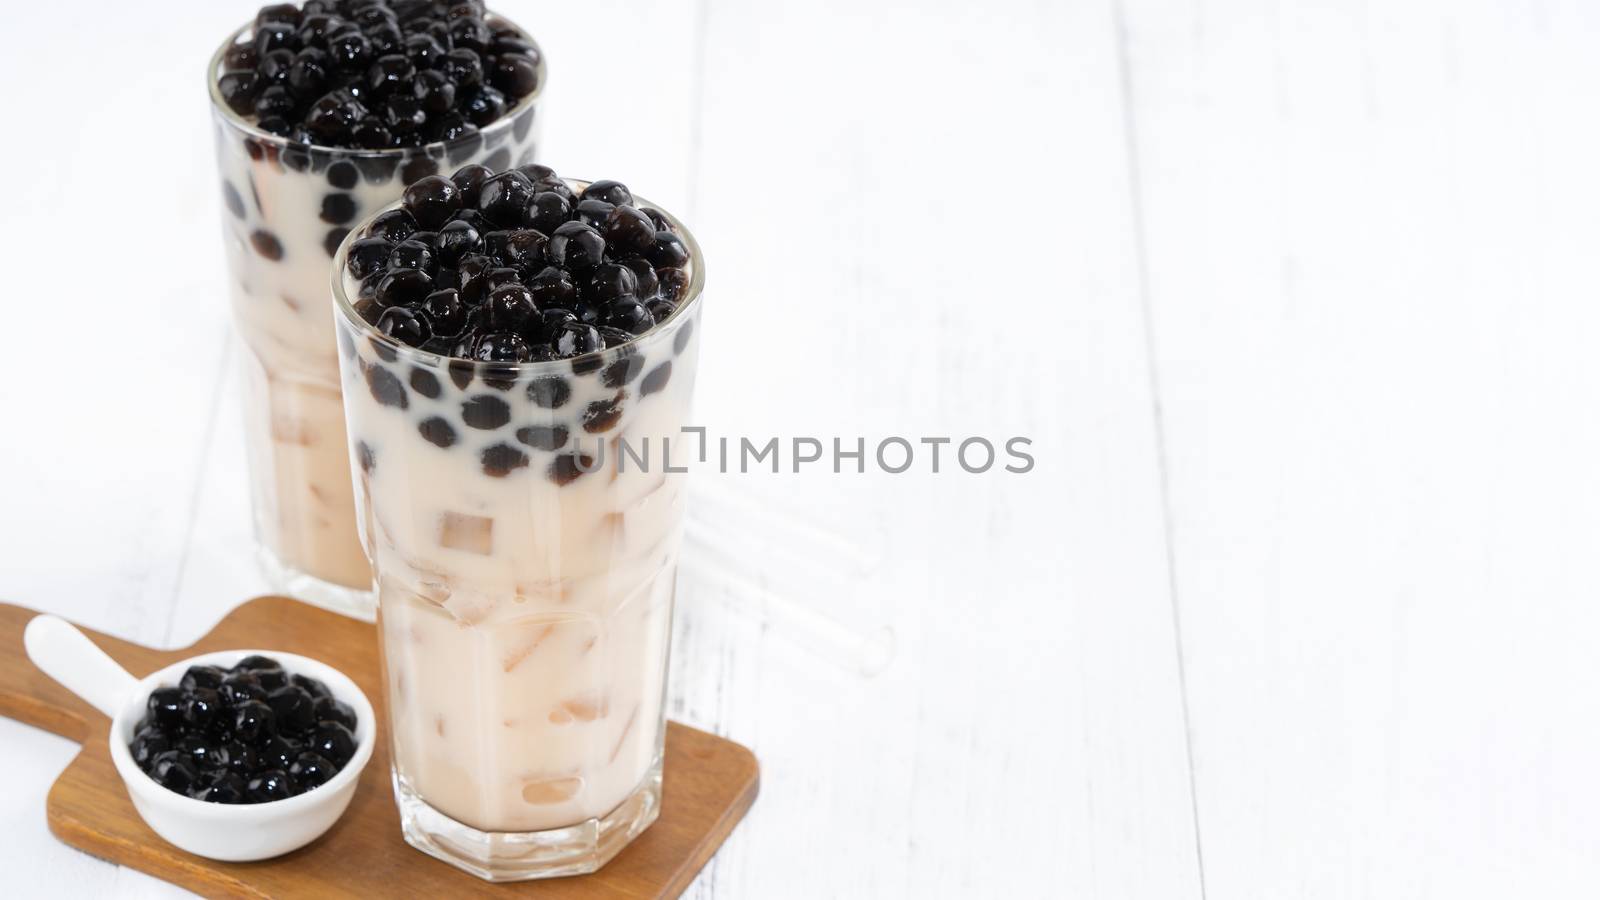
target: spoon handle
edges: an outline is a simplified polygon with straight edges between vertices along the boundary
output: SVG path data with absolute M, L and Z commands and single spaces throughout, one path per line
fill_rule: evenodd
M 38 615 L 29 622 L 24 632 L 24 645 L 29 658 L 40 670 L 109 717 L 114 717 L 137 684 L 137 680 L 76 628 L 62 619 L 49 615 Z

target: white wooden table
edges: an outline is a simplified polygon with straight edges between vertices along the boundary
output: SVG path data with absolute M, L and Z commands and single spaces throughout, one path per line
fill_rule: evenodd
M 761 800 L 694 886 L 692 897 L 1584 898 L 1600 891 L 1600 716 L 1594 715 L 1600 587 L 1600 269 L 1600 7 L 1585 0 L 878 2 L 850 0 L 503 3 L 498 7 L 534 30 L 550 56 L 545 159 L 571 176 L 620 177 L 691 222 L 711 261 L 697 416 L 714 432 L 737 435 L 1032 437 L 1033 473 L 700 475 L 675 645 L 671 715 L 752 745 L 764 764 Z M 182 646 L 263 585 L 253 566 L 203 73 L 207 53 L 252 5 L 186 0 L 162 20 L 144 4 L 18 4 L 4 12 L 0 340 L 0 595 L 148 644 Z M 44 791 L 75 750 L 69 742 L 0 720 L 0 864 L 8 896 L 171 896 L 176 889 L 58 845 L 44 827 Z M 849 639 L 893 633 L 889 667 L 862 676 Z

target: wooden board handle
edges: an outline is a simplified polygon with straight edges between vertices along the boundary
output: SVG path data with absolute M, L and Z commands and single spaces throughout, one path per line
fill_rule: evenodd
M 106 728 L 106 717 L 43 673 L 28 660 L 23 643 L 24 630 L 28 622 L 40 613 L 24 607 L 0 603 L 0 643 L 8 664 L 0 666 L 0 715 L 82 742 L 91 732 L 91 723 L 96 732 Z M 84 628 L 84 633 L 98 646 L 115 656 L 117 646 L 123 643 Z

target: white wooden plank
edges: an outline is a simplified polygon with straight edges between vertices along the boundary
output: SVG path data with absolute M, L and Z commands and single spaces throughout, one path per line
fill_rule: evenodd
M 0 56 L 0 81 L 18 87 L 7 94 L 8 137 L 0 146 L 0 167 L 10 174 L 6 205 L 0 209 L 0 245 L 7 247 L 7 374 L 0 395 L 7 417 L 0 429 L 0 541 L 7 549 L 0 594 L 132 637 L 159 640 L 193 500 L 193 483 L 216 381 L 227 314 L 214 183 L 205 173 L 212 171 L 210 125 L 204 113 L 203 68 L 217 37 L 175 42 L 192 52 L 152 53 L 160 28 L 217 35 L 224 26 L 210 7 L 170 21 L 133 6 L 113 5 L 94 13 L 95 26 L 63 28 L 56 10 L 34 5 L 7 11 L 9 34 L 17 37 Z
M 1229 898 L 1587 896 L 1600 890 L 1600 866 L 1589 846 L 1600 782 L 1593 767 L 1600 731 L 1575 709 L 1575 688 L 1600 676 L 1593 650 L 1597 476 L 1600 428 L 1591 414 L 1600 318 L 1592 302 L 1600 122 L 1586 95 L 1598 74 L 1592 48 L 1600 23 L 1593 5 L 1479 2 L 1412 4 L 1217 2 L 1178 4 L 1129 0 L 1128 14 L 1138 152 L 1174 512 L 1175 551 L 1206 882 L 1210 895 Z
M 706 523 L 776 550 L 746 554 L 763 587 L 857 625 L 889 622 L 899 651 L 887 672 L 868 680 L 817 663 L 780 623 L 753 629 L 716 609 L 750 599 L 712 577 L 689 586 L 675 647 L 678 713 L 749 741 L 763 761 L 763 796 L 715 872 L 729 896 L 1195 896 L 1198 886 L 1140 314 L 1113 24 L 1105 9 L 1010 5 L 806 3 L 710 4 L 692 223 L 711 257 L 698 407 L 706 426 L 732 436 L 1032 435 L 1040 467 L 1031 475 L 727 475 L 714 489 L 798 500 L 845 538 L 881 548 L 837 596 L 815 591 L 816 572 L 841 564 L 826 554 L 800 565 L 778 561 L 790 532 L 779 515 Z M 1036 342 L 1030 316 L 1053 337 Z

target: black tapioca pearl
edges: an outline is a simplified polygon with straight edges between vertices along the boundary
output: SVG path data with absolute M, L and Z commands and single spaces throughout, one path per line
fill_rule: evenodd
M 616 207 L 612 204 L 594 197 L 580 199 L 574 210 L 574 219 L 597 229 L 601 226 L 609 215 Z
M 356 203 L 349 193 L 335 192 L 323 196 L 319 216 L 324 222 L 334 225 L 346 225 L 356 214 L 357 210 Z
M 508 332 L 520 332 L 525 331 L 539 311 L 530 291 L 523 285 L 514 283 L 497 287 L 491 291 L 484 305 L 488 318 L 488 324 L 497 330 Z
M 259 61 L 259 57 L 252 43 L 234 43 L 225 51 L 223 59 L 223 66 L 226 71 L 250 70 L 255 68 Z
M 353 242 L 347 257 L 347 268 L 351 275 L 358 279 L 364 279 L 384 269 L 394 245 L 390 240 L 380 237 L 363 237 Z
M 399 160 L 394 155 L 387 155 L 358 156 L 355 160 L 355 164 L 367 182 L 373 184 L 382 184 L 392 180 L 399 165 Z
M 391 95 L 384 101 L 381 108 L 381 118 L 383 125 L 401 139 L 398 143 L 402 146 L 421 146 L 427 142 L 421 130 L 426 123 L 427 118 L 418 101 L 410 95 Z M 407 159 L 408 164 L 416 156 Z M 402 177 L 406 173 L 403 166 Z
M 417 154 L 407 158 L 400 168 L 400 177 L 403 184 L 410 185 L 426 177 L 436 175 L 439 169 L 437 161 L 424 154 Z
M 548 451 L 554 451 L 565 445 L 569 436 L 568 430 L 563 426 L 558 425 L 550 426 L 537 425 L 520 428 L 516 431 L 516 438 L 523 443 L 536 449 Z
M 408 408 L 409 400 L 404 386 L 394 374 L 382 366 L 371 366 L 367 371 L 366 378 L 373 399 L 381 405 L 393 406 L 403 410 Z
M 616 426 L 622 416 L 625 393 L 620 391 L 612 399 L 596 401 L 589 404 L 582 415 L 581 422 L 583 428 L 587 433 L 596 434 L 605 432 Z
M 451 380 L 459 390 L 464 391 L 471 383 L 474 377 L 474 365 L 470 362 L 459 359 L 452 359 L 446 367 Z
M 473 358 L 481 362 L 498 363 L 515 363 L 528 362 L 532 360 L 530 344 L 518 334 L 506 332 L 490 332 L 479 336 L 473 349 Z
M 566 404 L 572 395 L 571 385 L 566 378 L 556 375 L 538 377 L 530 382 L 526 390 L 528 398 L 538 406 L 545 409 L 557 409 Z
M 445 419 L 435 416 L 422 421 L 418 426 L 419 432 L 424 439 L 441 448 L 447 448 L 455 444 L 458 439 L 454 429 Z
M 522 222 L 524 212 L 534 193 L 533 185 L 525 175 L 516 171 L 507 171 L 485 180 L 479 190 L 478 209 L 491 220 L 505 227 L 514 227 Z
M 464 256 L 476 251 L 481 243 L 481 234 L 469 221 L 455 220 L 447 223 L 442 227 L 435 244 L 440 263 L 448 265 L 457 265 Z
M 639 390 L 641 396 L 648 396 L 659 392 L 665 388 L 671 376 L 672 364 L 670 360 L 661 363 L 651 370 L 640 383 Z
M 519 280 L 527 278 L 545 268 L 544 259 L 548 239 L 543 233 L 533 229 L 519 229 L 511 232 L 506 244 L 505 253 L 508 265 L 517 269 L 521 276 Z
M 386 268 L 390 270 L 411 269 L 428 274 L 431 278 L 439 270 L 433 248 L 433 238 L 427 233 L 418 232 L 396 245 L 386 262 Z
M 601 225 L 602 233 L 613 253 L 620 256 L 641 256 L 651 250 L 655 243 L 656 231 L 654 223 L 643 213 L 630 205 L 617 205 L 611 209 Z
M 394 362 L 397 358 L 397 352 L 389 342 L 374 338 L 369 337 L 368 341 L 374 352 L 379 358 L 387 362 Z
M 222 185 L 225 206 L 234 217 L 241 220 L 245 218 L 246 212 L 242 198 L 238 192 L 231 183 L 224 181 Z
M 492 38 L 491 32 L 482 19 L 466 15 L 452 16 L 448 24 L 448 34 L 452 46 L 471 51 L 475 56 L 486 51 Z M 458 10 L 463 7 L 453 7 Z
M 422 228 L 436 230 L 443 226 L 462 205 L 461 192 L 453 180 L 431 173 L 411 181 L 403 194 L 402 203 Z
M 263 54 L 257 67 L 257 71 L 269 87 L 277 87 L 285 92 L 289 102 L 282 108 L 264 112 L 258 102 L 257 115 L 287 115 L 293 112 L 296 105 L 292 94 L 287 94 L 286 84 L 289 71 L 292 67 L 295 59 L 294 51 L 287 48 L 279 48 Z M 267 96 L 269 90 L 263 89 L 263 99 Z
M 538 85 L 538 73 L 536 64 L 530 59 L 524 56 L 507 54 L 496 57 L 489 68 L 489 81 L 496 88 L 504 92 L 508 97 L 523 98 L 534 92 Z
M 368 235 L 384 238 L 397 243 L 405 239 L 418 230 L 418 224 L 408 211 L 401 209 L 392 209 L 379 214 L 373 218 L 367 230 Z
M 580 376 L 591 373 L 601 368 L 604 363 L 602 357 L 598 354 L 592 354 L 572 359 L 571 366 L 573 373 Z
M 294 26 L 284 23 L 275 22 L 259 25 L 255 30 L 254 46 L 258 56 L 264 59 L 271 51 L 283 48 L 288 48 L 293 42 L 296 30 Z
M 654 321 L 658 326 L 664 323 L 676 313 L 677 307 L 670 302 L 657 299 L 646 302 L 645 306 Z
M 287 77 L 285 82 L 294 96 L 303 102 L 312 100 L 319 96 L 328 86 L 328 75 L 325 55 L 314 47 L 300 52 L 289 67 Z
M 481 59 L 478 53 L 453 40 L 455 47 L 440 60 L 437 69 L 459 89 L 472 89 L 481 84 L 484 72 Z
M 344 227 L 333 227 L 324 235 L 323 246 L 330 258 L 335 257 L 339 248 L 351 229 Z
M 261 202 L 259 193 L 253 172 L 247 178 L 247 183 L 250 189 L 251 196 L 254 207 L 258 213 L 264 212 Z
M 434 289 L 433 279 L 424 271 L 407 268 L 399 268 L 385 272 L 379 279 L 375 296 L 378 301 L 386 306 L 406 306 L 422 302 Z
M 550 347 L 550 359 L 556 359 L 554 347 L 549 344 L 560 328 L 569 322 L 578 322 L 577 315 L 570 310 L 557 307 L 552 307 L 540 310 L 537 324 L 535 337 L 542 345 Z
M 484 449 L 480 455 L 481 466 L 485 474 L 494 477 L 504 477 L 515 470 L 527 467 L 530 461 L 528 455 L 521 450 L 504 443 L 498 443 Z
M 419 347 L 425 344 L 432 336 L 431 324 L 424 315 L 415 310 L 402 307 L 391 307 L 381 314 L 375 327 L 383 334 L 407 346 Z
M 486 386 L 502 391 L 510 391 L 515 385 L 517 380 L 515 370 L 509 367 L 486 365 L 479 371 L 479 376 Z M 530 346 L 528 355 L 530 361 L 536 359 L 534 349 Z
M 642 334 L 655 325 L 655 319 L 642 303 L 630 297 L 626 297 L 606 305 L 602 311 L 601 324 L 634 335 Z
M 253 110 L 257 119 L 287 119 L 294 111 L 294 97 L 284 85 L 267 85 L 256 98 L 256 105 Z
M 326 179 L 330 186 L 342 190 L 349 190 L 354 188 L 358 182 L 360 174 L 354 163 L 347 160 L 341 160 L 331 164 L 326 171 Z
M 570 221 L 558 227 L 550 237 L 546 252 L 547 259 L 550 264 L 565 268 L 577 275 L 585 275 L 604 262 L 606 243 L 604 237 L 593 227 L 578 221 Z
M 276 261 L 283 259 L 284 251 L 282 245 L 273 234 L 265 230 L 258 229 L 251 234 L 250 239 L 252 246 L 259 255 L 269 260 Z
M 579 322 L 567 322 L 558 327 L 551 341 L 558 356 L 564 358 L 579 357 L 602 349 L 603 341 L 597 330 L 592 326 Z
M 377 57 L 367 69 L 362 95 L 373 99 L 387 97 L 397 89 L 410 84 L 417 74 L 416 65 L 401 54 L 386 54 Z
M 255 21 L 258 28 L 269 25 L 283 25 L 298 26 L 302 20 L 302 10 L 291 3 L 265 5 L 258 10 Z
M 311 147 L 301 144 L 288 144 L 280 151 L 280 159 L 287 169 L 297 172 L 305 172 L 313 166 Z
M 440 39 L 430 32 L 424 31 L 411 34 L 405 38 L 405 54 L 421 68 L 431 68 L 445 55 L 445 48 Z
M 467 323 L 467 310 L 460 300 L 458 291 L 452 287 L 432 292 L 423 302 L 420 309 L 431 321 L 436 336 L 454 339 L 460 336 Z M 446 283 L 442 273 L 438 283 Z
M 476 211 L 479 195 L 483 183 L 495 174 L 494 171 L 485 166 L 472 164 L 463 166 L 451 175 L 451 180 L 458 189 L 461 205 L 465 210 Z
M 541 309 L 557 308 L 570 309 L 578 300 L 579 293 L 576 283 L 569 272 L 559 267 L 547 266 L 526 282 L 536 302 Z
M 270 116 L 258 119 L 257 126 L 260 130 L 281 137 L 287 137 L 293 129 L 293 125 L 283 116 Z M 268 156 L 276 163 L 279 156 L 275 147 Z
M 690 253 L 682 239 L 672 232 L 662 231 L 657 233 L 654 244 L 645 255 L 657 268 L 681 268 L 690 261 Z
M 657 273 L 659 284 L 658 293 L 660 298 L 676 304 L 682 301 L 687 292 L 689 281 L 688 274 L 684 270 L 675 268 L 658 268 Z
M 635 298 L 638 287 L 637 277 L 631 268 L 618 263 L 606 262 L 596 267 L 585 284 L 582 294 L 585 299 L 598 304 L 608 304 L 619 300 Z
M 692 335 L 694 323 L 692 320 L 685 320 L 674 338 L 674 350 L 675 354 L 681 354 L 688 344 Z
M 469 398 L 461 404 L 462 421 L 470 427 L 482 430 L 495 430 L 510 421 L 510 407 L 503 399 L 492 395 L 481 394 Z
M 601 381 L 607 388 L 621 388 L 632 382 L 640 373 L 644 366 L 643 358 L 634 354 L 628 354 L 605 366 L 601 373 Z
M 373 50 L 370 40 L 358 31 L 340 33 L 330 38 L 327 45 L 327 51 L 335 67 L 348 71 L 359 71 L 368 65 L 373 57 Z
M 525 210 L 524 221 L 527 226 L 538 230 L 548 235 L 571 218 L 572 209 L 570 203 L 560 194 L 553 191 L 540 189 L 532 198 Z
M 634 199 L 629 189 L 623 183 L 612 180 L 600 180 L 591 183 L 584 189 L 581 195 L 582 199 L 597 199 L 616 206 L 632 206 Z
M 672 231 L 673 227 L 667 217 L 659 210 L 649 207 L 640 207 L 641 211 L 655 224 L 657 231 Z
M 547 469 L 547 477 L 553 482 L 560 486 L 565 486 L 595 468 L 594 459 L 586 454 L 578 453 L 576 454 L 563 454 L 554 458 Z
M 461 109 L 471 121 L 480 127 L 485 127 L 503 117 L 509 105 L 506 96 L 498 90 L 485 83 L 476 90 L 468 93 Z M 499 171 L 509 166 L 509 153 L 505 166 L 490 166 Z

